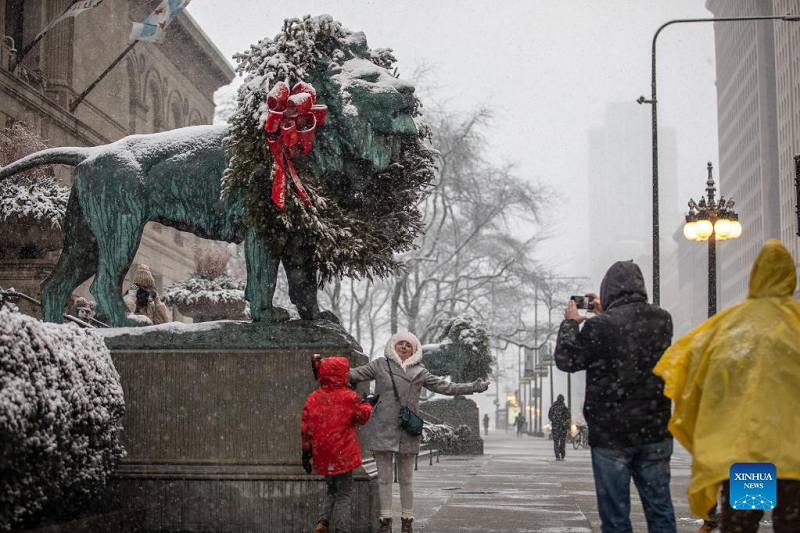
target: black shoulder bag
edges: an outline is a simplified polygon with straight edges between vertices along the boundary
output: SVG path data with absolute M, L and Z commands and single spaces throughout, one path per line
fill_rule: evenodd
M 421 436 L 423 429 L 424 421 L 410 409 L 407 405 L 403 406 L 402 405 L 398 415 L 398 423 L 400 428 L 412 436 Z M 386 359 L 396 401 L 400 404 L 400 400 L 390 363 L 388 359 Z

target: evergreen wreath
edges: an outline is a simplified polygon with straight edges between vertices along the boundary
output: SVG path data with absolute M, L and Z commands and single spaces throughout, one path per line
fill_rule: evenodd
M 245 52 L 236 55 L 237 71 L 246 76 L 237 96 L 237 107 L 230 120 L 230 132 L 223 144 L 229 163 L 223 178 L 223 196 L 241 196 L 246 212 L 244 220 L 277 250 L 290 238 L 299 238 L 311 250 L 322 283 L 335 276 L 384 277 L 399 267 L 394 254 L 412 249 L 415 238 L 424 228 L 418 202 L 433 177 L 435 151 L 425 144 L 431 130 L 419 121 L 421 103 L 414 97 L 414 108 L 409 111 L 417 127 L 417 135 L 396 135 L 392 141 L 397 148 L 389 165 L 382 171 L 373 173 L 365 183 L 353 186 L 351 176 L 344 168 L 367 168 L 369 161 L 342 161 L 356 158 L 346 153 L 349 139 L 346 124 L 336 124 L 337 118 L 353 112 L 347 109 L 347 97 L 330 84 L 328 69 L 349 59 L 365 59 L 388 71 L 396 61 L 390 49 L 368 49 L 363 34 L 351 32 L 327 15 L 316 17 L 307 15 L 300 19 L 286 19 L 281 32 L 273 39 L 265 38 Z M 306 156 L 292 159 L 307 190 L 311 205 L 305 206 L 291 186 L 287 189 L 285 210 L 281 210 L 271 202 L 272 160 L 266 146 L 265 118 L 267 93 L 277 81 L 284 81 L 291 87 L 299 81 L 311 82 L 317 91 L 319 103 L 327 104 L 331 111 L 327 124 L 316 131 L 313 150 Z

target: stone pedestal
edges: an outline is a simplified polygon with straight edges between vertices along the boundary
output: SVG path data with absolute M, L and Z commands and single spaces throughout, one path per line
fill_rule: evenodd
M 323 477 L 305 474 L 301 465 L 300 415 L 307 395 L 316 388 L 310 364 L 312 354 L 347 356 L 353 366 L 368 362 L 356 341 L 333 323 L 292 321 L 272 326 L 238 322 L 214 322 L 190 325 L 176 323 L 140 328 L 118 328 L 102 331 L 122 381 L 126 403 L 123 440 L 128 455 L 118 469 L 112 484 L 120 505 L 146 509 L 146 531 L 241 532 L 297 532 L 313 530 L 325 489 Z M 377 515 L 377 491 L 374 474 L 357 469 L 351 520 L 353 532 L 372 532 Z M 368 443 L 362 437 L 362 449 L 368 449 Z
M 0 287 L 7 289 L 13 288 L 17 291 L 25 294 L 41 302 L 41 284 L 48 277 L 55 267 L 58 257 L 57 253 L 53 259 L 50 253 L 47 257 L 38 259 L 28 259 L 8 258 L 0 259 Z M 19 298 L 16 304 L 22 313 L 41 319 L 42 315 L 41 307 Z
M 480 429 L 479 410 L 477 405 L 474 401 L 463 396 L 457 396 L 452 399 L 440 399 L 427 401 L 420 403 L 420 410 L 451 426 L 467 425 L 471 432 L 471 436 L 459 445 L 442 449 L 443 453 L 450 455 L 483 455 L 483 441 L 480 436 Z

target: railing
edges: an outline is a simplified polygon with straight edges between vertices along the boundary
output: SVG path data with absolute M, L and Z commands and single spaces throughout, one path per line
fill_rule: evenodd
M 41 302 L 25 294 L 12 289 L 6 290 L 0 288 L 0 299 L 9 299 L 13 304 L 18 299 L 22 299 L 31 303 L 41 308 L 43 306 Z M 68 314 L 62 314 L 63 318 L 76 324 L 84 328 L 93 328 L 98 327 L 105 328 L 109 328 L 109 325 L 92 317 L 88 317 L 88 322 Z

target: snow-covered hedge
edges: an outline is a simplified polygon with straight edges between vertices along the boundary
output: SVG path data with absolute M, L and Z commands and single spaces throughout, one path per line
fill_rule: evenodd
M 164 292 L 164 301 L 167 305 L 176 307 L 182 314 L 193 318 L 195 322 L 203 322 L 217 320 L 239 320 L 247 318 L 247 307 L 244 294 L 245 282 L 226 275 L 211 277 L 194 273 L 185 280 L 168 287 Z
M 110 475 L 125 453 L 119 439 L 124 408 L 123 392 L 109 352 L 100 336 L 74 326 L 49 324 L 0 307 L 0 530 L 8 531 L 52 521 L 63 520 L 90 510 L 101 494 Z
M 60 229 L 66 209 L 70 189 L 61 185 L 54 177 L 51 165 L 35 168 L 21 173 L 0 182 L 0 220 L 6 221 L 17 218 L 47 222 L 53 228 Z M 25 156 L 48 147 L 37 132 L 21 123 L 16 123 L 11 127 L 0 131 L 0 166 L 5 166 Z
M 423 428 L 422 443 L 432 444 L 439 447 L 457 447 L 465 439 L 471 436 L 471 431 L 467 425 L 460 425 L 456 428 L 448 424 L 425 424 Z
M 60 229 L 66 210 L 70 189 L 62 186 L 55 178 L 50 176 L 36 179 L 21 177 L 0 181 L 0 220 L 7 221 L 15 219 L 35 220 L 45 222 L 54 229 Z
M 163 299 L 167 305 L 176 305 L 185 304 L 189 305 L 205 303 L 223 303 L 244 301 L 245 282 L 226 275 L 211 279 L 201 276 L 193 275 L 187 279 L 177 283 L 164 290 Z

